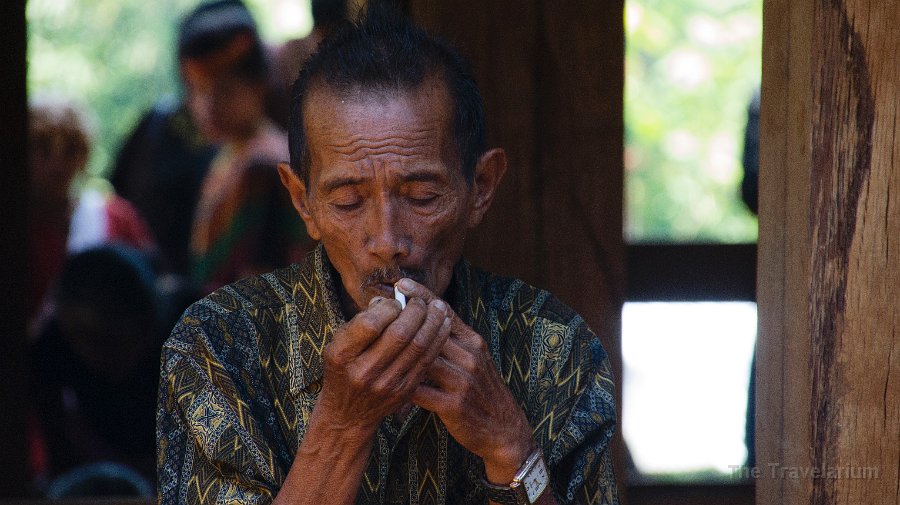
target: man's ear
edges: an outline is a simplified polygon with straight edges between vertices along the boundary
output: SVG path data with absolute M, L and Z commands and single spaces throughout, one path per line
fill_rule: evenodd
M 291 168 L 287 163 L 281 162 L 277 167 L 281 181 L 290 194 L 291 200 L 294 207 L 306 225 L 308 235 L 314 240 L 319 240 L 321 235 L 309 209 L 309 203 L 306 187 L 304 183 Z
M 481 156 L 476 165 L 472 185 L 473 199 L 473 205 L 470 211 L 468 224 L 470 228 L 477 226 L 482 220 L 490 206 L 500 182 L 507 169 L 507 160 L 505 152 L 502 148 L 495 148 L 487 151 Z

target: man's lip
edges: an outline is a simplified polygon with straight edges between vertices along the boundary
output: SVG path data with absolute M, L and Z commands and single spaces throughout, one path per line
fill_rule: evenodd
M 394 288 L 393 284 L 380 283 L 373 286 L 374 289 L 379 292 L 382 296 L 389 297 L 393 297 L 394 293 Z

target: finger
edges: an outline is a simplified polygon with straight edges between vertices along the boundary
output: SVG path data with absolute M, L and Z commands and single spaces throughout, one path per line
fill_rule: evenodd
M 431 292 L 428 288 L 421 284 L 408 278 L 401 278 L 394 286 L 408 298 L 415 297 L 423 299 L 427 304 L 438 298 L 435 294 Z
M 388 374 L 397 377 L 404 377 L 410 375 L 417 382 L 421 379 L 424 370 L 440 353 L 450 333 L 450 320 L 446 304 L 438 299 L 428 305 L 428 315 L 414 337 L 400 354 L 388 370 Z
M 409 278 L 404 278 L 399 280 L 396 284 L 397 289 L 401 291 L 407 298 L 414 297 L 420 298 L 424 300 L 428 303 L 439 298 L 425 286 Z M 451 334 L 463 334 L 467 329 L 471 330 L 456 313 L 451 310 Z
M 393 362 L 410 343 L 425 320 L 427 315 L 427 308 L 423 300 L 415 298 L 409 301 L 406 308 L 399 312 L 399 314 L 382 332 L 380 338 L 375 339 L 360 357 L 359 362 L 360 366 L 369 368 L 373 370 L 384 370 Z M 392 306 L 398 311 L 400 306 L 396 300 L 386 300 L 383 304 Z
M 449 364 L 453 366 L 458 370 L 472 376 L 476 376 L 481 363 L 487 363 L 493 368 L 493 362 L 489 357 L 486 361 L 483 356 L 479 356 L 480 351 L 471 349 L 461 343 L 455 336 L 451 336 L 444 345 L 441 351 L 440 356 Z
M 459 321 L 459 324 L 454 325 L 450 340 L 455 346 L 465 350 L 474 355 L 485 354 L 490 356 L 490 349 L 486 340 L 474 330 L 466 324 Z
M 451 394 L 431 385 L 422 383 L 418 386 L 411 395 L 410 401 L 414 404 L 424 409 L 440 415 L 446 410 L 452 398 Z
M 431 363 L 427 368 L 425 376 L 433 383 L 432 386 L 446 392 L 453 392 L 458 390 L 461 385 L 470 380 L 472 375 L 457 364 L 450 361 L 441 355 Z
M 370 302 L 369 307 L 355 316 L 335 334 L 335 339 L 331 342 L 335 347 L 334 351 L 341 355 L 357 356 L 370 346 L 400 314 L 400 308 L 398 303 L 379 297 L 374 297 Z

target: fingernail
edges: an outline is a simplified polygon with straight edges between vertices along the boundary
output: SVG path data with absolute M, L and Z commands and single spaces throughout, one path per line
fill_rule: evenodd
M 380 296 L 376 296 L 372 298 L 369 303 L 369 306 L 371 306 L 380 302 L 383 300 L 384 300 L 384 298 Z
M 434 307 L 442 312 L 446 314 L 447 312 L 447 307 L 446 303 L 441 300 L 435 300 L 434 303 Z
M 442 324 L 442 328 L 445 329 L 450 327 L 451 321 L 449 316 L 446 316 Z
M 405 278 L 398 281 L 398 287 L 399 287 L 406 291 L 410 291 L 415 288 L 412 280 Z

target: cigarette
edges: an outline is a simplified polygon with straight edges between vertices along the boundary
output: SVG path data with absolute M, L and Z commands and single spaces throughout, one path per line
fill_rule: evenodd
M 406 307 L 406 296 L 402 293 L 400 292 L 396 286 L 394 286 L 394 298 L 398 301 L 400 302 L 401 306 L 402 309 Z

